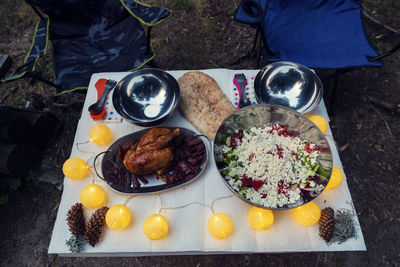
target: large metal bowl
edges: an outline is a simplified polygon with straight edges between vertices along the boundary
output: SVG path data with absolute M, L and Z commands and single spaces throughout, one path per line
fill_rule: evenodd
M 318 105 L 322 98 L 323 92 L 323 86 L 320 80 L 314 71 L 300 64 L 286 61 L 281 61 L 267 65 L 257 73 L 254 84 L 255 94 L 258 103 L 282 105 L 297 111 L 303 114 L 312 110 Z
M 220 126 L 216 134 L 214 144 L 214 161 L 222 179 L 227 186 L 234 194 L 247 203 L 251 205 L 263 208 L 268 208 L 276 210 L 284 210 L 294 208 L 304 204 L 310 200 L 305 201 L 302 203 L 295 205 L 274 208 L 266 207 L 248 200 L 237 192 L 228 182 L 220 172 L 223 167 L 217 163 L 217 159 L 221 157 L 222 151 L 222 147 L 225 143 L 225 139 L 229 136 L 233 136 L 235 130 L 242 129 L 249 129 L 253 127 L 264 127 L 276 123 L 288 125 L 288 130 L 292 131 L 296 131 L 301 139 L 306 139 L 319 147 L 320 154 L 316 161 L 327 171 L 326 175 L 328 178 L 324 183 L 325 187 L 329 181 L 332 169 L 332 154 L 327 140 L 322 132 L 313 122 L 303 115 L 293 110 L 279 105 L 259 104 L 243 108 L 234 112 L 225 119 Z M 321 192 L 317 195 L 312 199 L 315 199 Z
M 114 107 L 118 113 L 125 119 L 135 124 L 142 126 L 153 126 L 160 123 L 173 114 L 176 108 L 180 98 L 180 88 L 175 78 L 165 71 L 158 69 L 148 68 L 150 69 L 142 69 L 131 73 L 126 76 L 119 82 L 114 90 L 112 99 Z

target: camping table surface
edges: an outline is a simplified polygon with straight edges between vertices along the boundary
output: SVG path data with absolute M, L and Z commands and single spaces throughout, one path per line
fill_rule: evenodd
M 220 177 L 211 154 L 207 168 L 198 179 L 182 187 L 152 195 L 141 195 L 128 200 L 129 196 L 115 192 L 102 180 L 93 176 L 78 181 L 65 178 L 62 196 L 49 247 L 48 253 L 54 253 L 64 256 L 128 256 L 239 253 L 255 253 L 323 251 L 360 251 L 366 249 L 358 218 L 354 215 L 358 237 L 350 239 L 340 244 L 334 243 L 327 245 L 318 233 L 318 224 L 307 227 L 299 225 L 295 220 L 292 210 L 274 212 L 274 224 L 266 231 L 255 231 L 248 225 L 247 216 L 250 206 L 232 194 Z M 108 207 L 118 204 L 126 204 L 134 217 L 128 229 L 120 230 L 105 229 L 101 239 L 93 248 L 87 243 L 80 253 L 71 253 L 65 241 L 71 237 L 66 221 L 66 214 L 73 204 L 80 201 L 80 191 L 87 185 L 93 182 L 93 178 L 95 183 L 103 187 L 106 193 Z M 106 150 L 108 146 L 101 147 L 89 141 L 89 132 L 92 126 L 100 122 L 91 120 L 87 108 L 97 100 L 97 92 L 94 86 L 97 80 L 101 78 L 120 80 L 129 73 L 120 71 L 119 73 L 98 73 L 92 75 L 82 113 L 77 129 L 70 157 L 81 157 L 91 164 L 95 155 Z M 329 206 L 335 210 L 342 209 L 352 210 L 356 215 L 344 174 L 343 181 L 337 188 L 325 191 L 313 201 L 321 208 Z M 214 78 L 222 90 L 232 102 L 236 103 L 233 81 L 234 73 L 243 73 L 248 77 L 250 90 L 257 70 L 206 69 L 202 71 Z M 213 238 L 208 231 L 207 224 L 212 212 L 208 206 L 215 200 L 213 208 L 216 213 L 225 213 L 232 219 L 234 226 L 234 233 L 226 239 L 220 240 Z M 162 206 L 162 213 L 169 223 L 169 234 L 162 240 L 149 240 L 143 232 L 143 223 L 148 216 L 159 212 Z M 132 124 L 124 120 L 116 120 L 103 121 L 111 130 L 114 140 L 144 128 Z M 183 127 L 198 132 L 182 115 L 178 109 L 173 116 L 159 126 Z M 325 134 L 332 150 L 334 164 L 343 170 L 336 145 L 329 127 Z M 320 115 L 329 120 L 324 102 L 321 101 L 318 107 L 310 113 L 313 115 Z M 167 71 L 177 79 L 188 71 Z M 84 208 L 87 219 L 94 210 Z M 185 207 L 174 209 L 181 206 Z

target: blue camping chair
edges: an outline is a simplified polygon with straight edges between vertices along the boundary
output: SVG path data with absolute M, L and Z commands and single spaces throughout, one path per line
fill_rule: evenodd
M 254 51 L 258 40 L 257 68 L 260 67 L 261 50 L 264 50 L 265 57 L 269 62 L 280 61 L 290 61 L 299 63 L 311 68 L 328 68 L 343 69 L 335 73 L 336 80 L 329 107 L 333 107 L 336 92 L 338 75 L 356 67 L 379 67 L 383 65 L 382 58 L 393 53 L 400 48 L 400 44 L 391 50 L 381 55 L 377 53 L 366 38 L 361 17 L 361 4 L 359 0 L 242 0 L 236 10 L 234 16 L 236 21 L 247 24 L 257 29 L 256 37 L 253 47 Z
M 35 30 L 33 42 L 22 66 L 17 69 L 11 76 L 4 78 L 2 82 L 12 81 L 19 78 L 27 77 L 47 83 L 55 88 L 55 95 L 71 92 L 80 89 L 87 89 L 92 72 L 131 71 L 139 68 L 153 59 L 155 54 L 150 43 L 151 27 L 160 23 L 171 15 L 171 10 L 149 6 L 132 0 L 61 0 L 57 1 L 45 0 L 26 0 L 32 7 L 40 18 Z M 54 82 L 43 79 L 36 69 L 37 61 L 45 53 L 50 40 L 53 46 L 55 66 L 55 73 Z

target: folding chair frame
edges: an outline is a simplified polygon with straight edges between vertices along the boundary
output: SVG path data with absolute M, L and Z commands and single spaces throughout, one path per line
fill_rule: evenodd
M 262 32 L 262 25 L 258 25 L 256 29 L 256 34 L 252 50 L 254 51 L 257 47 L 257 57 L 256 66 L 258 70 L 260 67 L 260 62 L 262 49 L 265 48 L 267 55 L 274 57 L 279 55 L 275 52 L 272 52 L 269 48 L 267 44 L 266 38 Z M 334 117 L 335 111 L 335 102 L 339 80 L 339 76 L 343 74 L 353 70 L 358 67 L 353 67 L 355 68 L 337 69 L 334 74 L 327 77 L 321 79 L 323 83 L 329 80 L 334 79 L 332 91 L 328 108 L 329 115 Z M 378 61 L 394 53 L 400 49 L 400 43 L 388 51 L 387 51 L 375 57 L 369 57 L 368 59 L 371 61 Z M 258 46 L 256 45 L 258 41 Z

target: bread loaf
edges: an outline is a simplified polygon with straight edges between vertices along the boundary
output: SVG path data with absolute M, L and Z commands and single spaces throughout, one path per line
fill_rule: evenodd
M 191 124 L 203 134 L 213 140 L 218 129 L 223 120 L 235 110 L 233 105 L 221 90 L 213 78 L 206 74 L 199 71 L 185 73 L 178 81 L 181 92 L 181 99 L 179 104 L 179 108 L 182 113 Z

